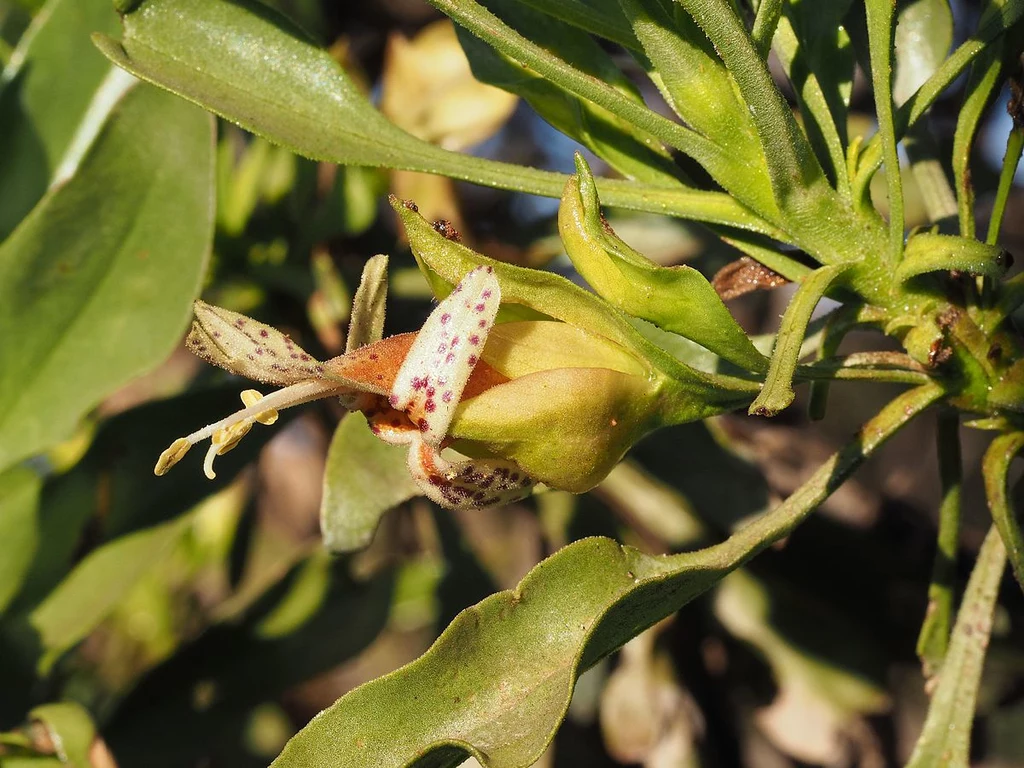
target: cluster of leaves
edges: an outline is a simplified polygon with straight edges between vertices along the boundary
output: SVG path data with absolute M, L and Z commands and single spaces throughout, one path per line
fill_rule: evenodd
M 758 650 L 781 692 L 755 719 L 779 750 L 809 762 L 835 761 L 836 740 L 888 705 L 878 679 L 851 650 L 858 628 L 835 610 L 844 586 L 826 579 L 816 639 L 784 616 L 817 604 L 772 567 L 747 565 L 753 556 L 789 536 L 883 444 L 925 410 L 937 410 L 942 499 L 935 562 L 917 648 L 932 700 L 908 765 L 965 765 L 1006 561 L 1024 585 L 1024 539 L 1009 487 L 1010 464 L 1024 446 L 1024 342 L 1012 319 L 1024 296 L 997 241 L 1024 139 L 1020 94 L 1024 1 L 985 0 L 969 37 L 951 52 L 953 18 L 946 0 L 811 3 L 807 0 L 430 0 L 451 19 L 476 80 L 417 81 L 417 58 L 396 40 L 378 111 L 341 45 L 325 51 L 302 31 L 328 29 L 319 4 L 224 0 L 95 0 L 0 4 L 5 64 L 0 90 L 0 720 L 0 765 L 186 765 L 210 754 L 283 766 L 456 765 L 470 757 L 492 767 L 526 766 L 545 759 L 586 669 L 608 677 L 600 710 L 607 751 L 623 761 L 698 761 L 683 689 L 665 651 L 665 619 L 677 612 Z M 202 424 L 229 410 L 239 387 L 175 354 L 197 296 L 289 329 L 319 358 L 380 338 L 383 273 L 372 260 L 351 312 L 346 270 L 364 259 L 332 259 L 327 243 L 395 247 L 377 220 L 377 198 L 386 185 L 422 206 L 394 205 L 425 282 L 410 267 L 392 273 L 395 329 L 481 264 L 494 268 L 505 306 L 497 321 L 557 320 L 601 339 L 607 360 L 624 355 L 651 381 L 652 418 L 618 442 L 594 418 L 558 423 L 541 454 L 524 452 L 500 424 L 503 411 L 466 417 L 459 437 L 506 450 L 554 488 L 503 514 L 527 524 L 552 554 L 524 577 L 479 543 L 468 558 L 450 517 L 416 501 L 402 452 L 374 440 L 362 417 L 324 410 L 284 431 L 323 500 L 286 486 L 263 455 L 256 484 L 248 469 L 274 432 L 259 427 L 205 484 L 194 462 L 169 481 L 152 477 L 151 466 L 185 419 Z M 749 466 L 698 423 L 657 436 L 630 462 L 608 471 L 643 432 L 741 407 L 771 417 L 793 404 L 796 384 L 810 381 L 810 413 L 821 419 L 835 380 L 853 380 L 898 392 L 846 444 L 769 511 L 764 484 L 736 491 Z M 366 166 L 424 173 L 558 199 L 560 247 L 597 297 L 551 273 L 489 260 L 457 241 L 461 215 L 449 180 L 366 170 Z M 662 267 L 627 245 L 604 218 L 601 206 L 697 222 L 742 256 L 712 283 L 691 267 Z M 570 176 L 462 153 L 507 120 L 517 98 L 623 178 L 594 178 L 581 156 Z M 350 691 L 296 734 L 277 704 L 285 692 L 363 651 L 412 635 L 416 651 L 448 624 L 416 661 Z M 961 518 L 960 423 L 996 433 L 982 461 L 991 526 L 956 611 Z M 985 113 L 1007 79 L 1015 87 L 1014 120 L 985 238 L 977 237 L 973 148 Z M 777 334 L 749 339 L 718 296 L 796 282 Z M 948 157 L 929 129 L 930 108 L 967 73 Z M 871 82 L 878 132 L 860 136 L 850 107 L 858 67 Z M 323 538 L 336 557 L 307 531 L 282 535 L 281 508 L 320 514 Z M 899 347 L 839 355 L 846 333 L 859 326 Z M 450 25 L 422 38 L 428 59 L 455 50 Z M 539 352 L 554 369 L 574 370 L 574 350 L 550 344 Z M 796 737 L 786 719 L 813 712 L 816 738 Z M 767 64 L 775 53 L 797 109 L 788 104 Z M 658 729 L 621 725 L 633 701 Z M 840 304 L 816 330 L 811 315 L 825 296 Z M 563 402 L 586 401 L 592 380 L 580 377 Z M 925 218 L 914 222 L 906 190 L 918 189 Z M 878 607 L 853 589 L 862 622 Z M 338 421 L 325 456 L 316 434 Z M 421 554 L 402 557 L 402 538 L 413 536 Z M 815 568 L 835 566 L 812 541 Z M 659 96 L 678 120 L 647 107 Z M 609 523 L 607 509 L 621 511 L 631 525 Z M 1004 645 L 1020 634 L 1016 611 Z M 625 646 L 610 676 L 606 660 Z

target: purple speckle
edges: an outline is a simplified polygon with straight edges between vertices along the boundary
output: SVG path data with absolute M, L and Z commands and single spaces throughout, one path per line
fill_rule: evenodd
M 445 391 L 442 395 L 442 402 L 446 403 L 450 403 L 452 399 L 452 391 Z
M 475 312 L 479 313 L 482 312 L 486 309 L 486 305 L 483 303 L 478 303 L 474 308 Z
M 476 365 L 478 361 L 478 357 L 475 355 L 471 355 L 468 359 L 468 363 L 471 367 Z
M 491 297 L 493 293 L 489 290 L 485 290 L 482 294 L 482 298 L 487 299 Z
M 480 338 L 478 334 L 474 334 L 469 337 L 469 341 L 472 345 L 477 346 L 480 342 Z
M 442 325 L 446 325 L 451 319 L 451 315 L 448 313 L 446 313 L 441 316 L 440 321 Z
M 260 330 L 260 335 L 262 338 L 266 338 L 269 336 L 269 332 L 265 329 Z
M 488 325 L 487 324 L 486 320 L 481 319 L 478 323 L 478 327 L 480 328 L 484 328 Z
M 451 353 L 450 353 L 446 356 L 445 360 L 445 364 L 449 364 L 453 363 L 455 359 L 455 355 Z
M 436 409 L 436 404 L 434 400 L 428 399 L 425 403 L 424 408 L 427 413 L 433 413 Z

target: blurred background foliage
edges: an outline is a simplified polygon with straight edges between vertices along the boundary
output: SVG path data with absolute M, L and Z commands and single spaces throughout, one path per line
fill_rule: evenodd
M 285 426 L 257 433 L 221 463 L 214 483 L 187 469 L 161 482 L 151 467 L 170 438 L 232 408 L 240 383 L 192 358 L 179 343 L 186 319 L 172 297 L 200 290 L 204 299 L 283 329 L 319 358 L 342 352 L 351 298 L 364 262 L 374 252 L 392 254 L 387 333 L 417 329 L 432 298 L 382 197 L 389 191 L 417 201 L 424 217 L 449 219 L 473 248 L 503 260 L 573 275 L 555 232 L 555 202 L 414 173 L 317 164 L 219 121 L 210 151 L 204 113 L 142 84 L 117 109 L 123 136 L 106 135 L 64 191 L 40 204 L 106 222 L 97 192 L 117 204 L 152 195 L 134 226 L 174 256 L 167 272 L 135 264 L 126 246 L 82 286 L 82 310 L 60 329 L 64 361 L 53 384 L 38 350 L 53 342 L 15 302 L 27 276 L 0 289 L 9 305 L 0 318 L 0 577 L 0 766 L 265 766 L 299 727 L 342 694 L 417 657 L 461 609 L 517 581 L 542 558 L 577 538 L 601 533 L 657 554 L 712 541 L 792 492 L 847 434 L 891 396 L 891 390 L 835 384 L 829 417 L 809 425 L 796 407 L 770 422 L 730 416 L 662 431 L 641 444 L 595 491 L 580 497 L 552 491 L 506 509 L 450 514 L 399 489 L 368 549 L 334 558 L 321 547 L 319 520 L 326 455 L 342 411 L 328 403 L 285 414 Z M 580 681 L 568 717 L 541 766 L 884 766 L 906 761 L 928 707 L 915 642 L 925 607 L 938 505 L 933 422 L 923 418 L 906 430 L 787 541 L 589 671 Z M 332 52 L 387 116 L 410 133 L 450 149 L 571 173 L 574 144 L 515 97 L 474 81 L 451 24 L 418 0 L 334 3 L 323 0 L 273 0 Z M 30 232 L 32 211 L 53 181 L 76 173 L 62 165 L 92 120 L 97 90 L 118 94 L 132 85 L 94 49 L 87 35 L 118 28 L 108 0 L 53 1 L 32 26 L 42 0 L 0 0 L 0 56 L 7 68 L 0 105 L 0 255 L 17 236 L 52 255 L 53 275 L 76 269 L 73 245 Z M 979 766 L 1024 765 L 1024 605 L 1019 590 L 1005 588 L 983 684 L 973 743 Z M 610 211 L 615 230 L 636 249 L 664 264 L 687 262 L 710 276 L 738 255 L 702 228 L 666 218 Z M 992 110 L 973 166 L 981 210 L 994 183 L 1007 129 L 1003 94 Z M 729 305 L 750 333 L 771 332 L 787 300 L 784 290 L 746 295 Z M 49 436 L 11 416 L 11 401 L 42 397 L 71 435 Z M 966 478 L 964 549 L 976 550 L 987 526 L 977 475 Z M 211 172 L 216 178 L 215 217 L 204 224 L 199 208 L 168 201 Z M 1024 243 L 1024 192 L 1016 188 L 1003 231 L 1006 248 L 1020 252 Z M 932 123 L 941 146 L 949 146 L 961 96 L 955 88 L 939 103 Z M 864 127 L 873 121 L 869 87 L 858 72 L 851 120 Z M 119 280 L 148 299 L 154 321 L 139 329 Z M 970 2 L 954 2 L 954 38 L 961 41 L 979 10 Z M 79 320 L 96 302 L 124 318 L 99 330 Z M 925 223 L 924 207 L 909 175 L 907 226 Z M 355 459 L 349 483 L 381 484 L 371 463 Z M 968 434 L 965 467 L 976 467 L 985 443 Z M 187 233 L 213 227 L 213 253 Z M 139 134 L 157 146 L 135 150 Z

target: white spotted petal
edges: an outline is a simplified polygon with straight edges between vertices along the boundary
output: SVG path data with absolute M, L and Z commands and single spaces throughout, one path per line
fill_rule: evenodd
M 491 267 L 478 267 L 467 274 L 450 295 L 437 306 L 423 326 L 398 372 L 391 390 L 390 405 L 399 410 L 404 410 L 419 429 L 424 443 L 439 447 L 451 423 L 464 389 L 479 358 L 498 311 L 500 302 L 500 287 Z
M 440 506 L 451 509 L 479 509 L 506 504 L 525 498 L 532 494 L 535 481 L 513 462 L 500 459 L 468 459 L 455 463 L 445 460 L 434 447 L 416 438 L 411 446 L 408 456 L 408 468 L 413 479 L 426 496 Z

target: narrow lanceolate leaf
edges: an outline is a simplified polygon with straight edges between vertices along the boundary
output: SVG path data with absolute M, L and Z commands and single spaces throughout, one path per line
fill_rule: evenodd
M 477 79 L 521 96 L 547 121 L 563 133 L 581 143 L 626 177 L 651 183 L 672 184 L 680 180 L 680 172 L 669 152 L 656 137 L 608 111 L 568 91 L 552 81 L 504 56 L 485 42 L 458 27 L 459 38 Z M 581 72 L 611 86 L 627 98 L 643 106 L 643 100 L 636 87 L 614 62 L 611 57 L 589 34 L 510 0 L 490 0 L 488 8 L 531 41 L 558 55 Z
M 865 0 L 873 90 L 886 173 L 889 213 L 889 236 L 888 263 L 895 266 L 901 260 L 904 240 L 904 204 L 899 159 L 897 153 L 898 138 L 894 121 L 893 84 L 892 62 L 895 16 L 895 3 L 891 0 Z
M 837 0 L 825 4 L 807 0 L 786 3 L 774 39 L 773 46 L 800 101 L 801 110 L 805 117 L 804 127 L 821 163 L 827 168 L 834 183 L 841 191 L 849 186 L 846 157 L 848 108 L 852 89 L 855 59 L 850 39 L 843 25 L 843 19 L 851 0 Z
M 931 77 L 946 58 L 953 39 L 953 17 L 948 0 L 916 0 L 903 5 L 898 9 L 894 33 L 894 76 L 892 85 L 893 97 L 896 105 L 901 105 Z
M 924 728 L 906 768 L 932 768 L 938 766 L 965 768 L 969 765 L 970 737 L 985 656 L 991 633 L 999 586 L 1006 563 L 1006 552 L 997 530 L 993 527 L 985 538 L 960 608 L 937 688 L 933 694 Z
M 384 513 L 421 492 L 410 477 L 406 464 L 408 450 L 405 446 L 391 445 L 374 436 L 361 413 L 353 413 L 343 419 L 334 433 L 328 452 L 324 476 L 324 491 L 320 510 L 321 530 L 325 547 L 334 552 L 346 552 L 358 550 L 369 543 Z
M 129 379 L 156 366 L 173 350 L 184 328 L 206 264 L 212 233 L 212 119 L 196 108 L 147 87 L 137 87 L 123 99 L 75 176 L 66 184 L 51 191 L 0 248 L 0 467 L 42 450 L 67 435 L 87 410 Z
M 576 155 L 577 175 L 570 178 L 559 211 L 559 231 L 568 255 L 584 279 L 607 301 L 623 311 L 690 339 L 738 366 L 753 371 L 765 371 L 768 362 L 755 348 L 723 303 L 717 292 L 700 272 L 688 266 L 661 267 L 642 256 L 617 237 L 603 219 L 594 181 L 585 160 Z
M 988 50 L 990 43 L 1010 30 L 1024 15 L 1024 0 L 992 0 L 986 7 L 973 34 L 963 43 L 940 65 L 938 69 L 894 114 L 895 135 L 900 138 L 913 126 L 936 100 L 979 55 Z M 866 147 L 860 160 L 860 173 L 874 171 L 882 161 L 884 149 L 878 133 L 874 136 Z
M 619 44 L 628 49 L 639 50 L 640 45 L 632 33 L 620 7 L 618 0 L 523 0 L 524 4 L 535 8 L 585 31 Z
M 721 544 L 696 552 L 656 558 L 600 537 L 574 542 L 540 564 L 513 590 L 498 593 L 461 613 L 421 658 L 394 673 L 359 687 L 325 711 L 290 741 L 272 766 L 276 768 L 328 768 L 369 765 L 388 768 L 456 766 L 470 753 L 489 768 L 525 768 L 539 759 L 565 714 L 578 674 L 711 586 L 762 549 L 786 535 L 882 443 L 939 396 L 941 390 L 930 385 L 901 395 L 863 428 L 857 439 L 827 462 L 813 478 L 784 503 Z
M 939 412 L 937 434 L 940 481 L 942 489 L 942 497 L 939 512 L 939 527 L 930 585 L 928 591 L 928 605 L 917 643 L 917 653 L 921 660 L 925 676 L 931 680 L 939 671 L 948 649 L 955 598 L 954 591 L 957 569 L 961 513 L 962 464 L 959 431 L 959 416 L 953 412 Z
M 178 94 L 274 142 L 308 157 L 348 165 L 371 165 L 437 173 L 480 184 L 553 197 L 559 197 L 567 176 L 451 152 L 409 135 L 385 119 L 351 81 L 329 53 L 311 42 L 300 29 L 258 0 L 140 0 L 123 13 L 123 40 L 97 35 L 94 42 L 106 56 L 123 69 Z M 716 221 L 771 234 L 772 227 L 725 195 L 701 192 L 685 186 L 641 185 L 619 179 L 602 182 L 602 193 L 609 205 Z
M 353 300 L 346 343 L 346 353 L 378 341 L 382 339 L 385 316 L 388 279 L 388 257 L 382 253 L 369 258 L 364 266 L 360 282 Z
M 449 16 L 458 24 L 521 66 L 528 67 L 547 79 L 556 83 L 568 92 L 597 105 L 636 127 L 651 134 L 667 145 L 675 148 L 697 161 L 714 177 L 718 178 L 736 164 L 736 159 L 730 157 L 712 142 L 697 132 L 660 115 L 621 93 L 611 86 L 578 69 L 563 59 L 521 35 L 475 0 L 430 0 L 431 4 Z
M 776 86 L 764 61 L 759 55 L 741 20 L 728 0 L 678 0 L 708 36 L 735 79 L 743 98 L 750 108 L 768 166 L 776 198 L 781 204 L 793 195 L 797 196 L 789 205 L 800 204 L 799 198 L 824 181 L 822 170 L 797 124 L 792 112 Z M 819 194 L 828 194 L 820 188 Z
M 1007 551 L 1013 572 L 1022 589 L 1024 589 L 1024 534 L 1022 534 L 1020 512 L 1015 509 L 1007 487 L 1009 467 L 1013 460 L 1024 448 L 1024 433 L 1018 432 L 998 437 L 992 443 L 986 452 L 983 463 L 983 467 L 988 505 L 996 527 Z
M 36 473 L 26 468 L 14 467 L 0 474 L 0 541 L 4 541 L 5 555 L 0 560 L 0 617 L 18 591 L 29 570 L 38 544 L 40 523 L 37 518 L 41 479 Z
M 0 242 L 8 235 L 45 193 L 66 154 L 79 135 L 88 133 L 90 121 L 102 120 L 106 109 L 96 93 L 112 68 L 94 49 L 89 36 L 96 31 L 112 33 L 117 29 L 117 17 L 109 0 L 51 0 L 37 15 L 0 77 L 0 187 L 3 191 L 3 203 L 0 207 Z
M 777 214 L 766 167 L 750 112 L 737 95 L 735 81 L 717 55 L 704 33 L 682 9 L 672 11 L 657 4 L 623 0 L 622 7 L 653 69 L 652 78 L 671 107 L 685 122 L 727 150 L 745 158 L 745 163 L 730 169 L 736 176 L 719 178 L 726 187 L 735 189 L 748 203 L 764 213 Z
M 748 409 L 751 415 L 772 416 L 790 405 L 795 396 L 792 386 L 793 377 L 800 355 L 800 351 L 813 310 L 824 295 L 849 269 L 849 265 L 836 265 L 820 268 L 804 278 L 790 302 L 782 319 L 771 358 L 767 377 L 761 392 Z
M 1007 254 L 1003 249 L 968 238 L 922 232 L 907 241 L 904 258 L 896 270 L 896 278 L 901 281 L 927 273 L 941 271 L 959 271 L 971 274 L 997 278 L 1005 272 L 1008 264 Z

